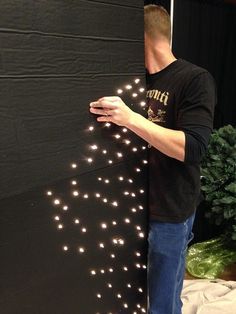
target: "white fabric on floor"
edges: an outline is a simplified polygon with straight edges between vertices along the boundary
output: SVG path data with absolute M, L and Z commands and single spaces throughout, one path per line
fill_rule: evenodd
M 195 280 L 184 280 L 184 284 L 182 292 L 182 298 L 183 305 L 182 312 L 184 314 L 236 314 L 236 281 L 213 280 L 197 279 Z

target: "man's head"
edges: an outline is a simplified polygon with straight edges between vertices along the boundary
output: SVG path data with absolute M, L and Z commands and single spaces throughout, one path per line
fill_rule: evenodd
M 144 6 L 144 27 L 145 37 L 152 41 L 168 41 L 170 44 L 171 38 L 171 24 L 170 17 L 168 13 L 162 6 L 151 4 Z

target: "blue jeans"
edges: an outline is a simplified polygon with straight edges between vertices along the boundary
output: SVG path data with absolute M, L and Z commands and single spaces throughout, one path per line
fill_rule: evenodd
M 183 285 L 183 281 L 185 272 L 185 258 L 188 244 L 193 238 L 192 228 L 195 216 L 195 213 L 185 221 L 181 223 L 164 223 L 151 220 L 149 221 L 148 248 L 148 265 L 147 270 L 148 292 L 148 314 L 181 314 L 182 302 L 180 297 Z

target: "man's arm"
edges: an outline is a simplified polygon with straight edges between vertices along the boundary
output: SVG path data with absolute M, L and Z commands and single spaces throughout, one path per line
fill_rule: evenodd
M 151 145 L 167 156 L 174 158 L 180 161 L 185 161 L 185 133 L 182 131 L 169 129 L 158 125 L 150 121 L 138 113 L 134 113 L 131 117 L 129 121 L 127 122 L 126 127 L 128 128 L 146 141 Z

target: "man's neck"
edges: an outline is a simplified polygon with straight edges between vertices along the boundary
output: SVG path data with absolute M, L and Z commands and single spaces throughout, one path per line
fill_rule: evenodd
M 155 45 L 155 46 L 148 49 L 146 53 L 145 59 L 145 64 L 147 71 L 148 69 L 149 74 L 152 74 L 160 71 L 176 60 L 177 60 L 173 54 L 169 46 L 167 45 Z

